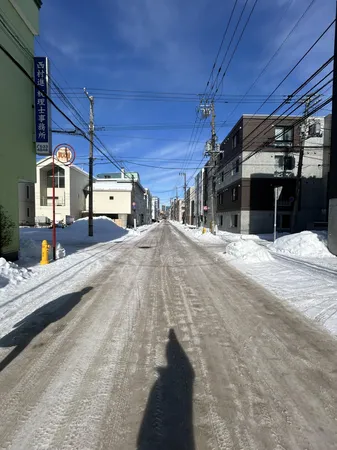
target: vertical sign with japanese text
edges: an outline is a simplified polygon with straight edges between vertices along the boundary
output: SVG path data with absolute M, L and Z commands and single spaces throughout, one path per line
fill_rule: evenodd
M 35 82 L 38 88 L 35 85 L 35 131 L 36 153 L 38 155 L 47 156 L 52 154 L 51 145 L 50 116 L 50 108 L 46 96 L 43 94 L 49 95 L 48 76 L 48 59 L 45 57 L 34 57 L 34 76 Z

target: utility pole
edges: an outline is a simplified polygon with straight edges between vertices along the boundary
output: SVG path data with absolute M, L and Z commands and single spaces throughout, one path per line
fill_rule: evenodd
M 211 123 L 212 135 L 211 139 L 212 151 L 212 165 L 215 170 L 216 159 L 217 155 L 216 151 L 217 137 L 215 129 L 215 117 L 216 119 L 214 103 L 213 101 L 211 104 L 211 114 L 212 112 Z M 214 180 L 215 176 L 213 173 L 212 178 L 212 228 L 213 234 L 216 234 L 216 229 L 215 208 L 216 210 L 215 199 L 216 196 L 215 191 L 215 182 Z
M 89 133 L 90 142 L 89 147 L 89 206 L 88 227 L 88 236 L 93 236 L 93 169 L 94 161 L 93 154 L 94 132 L 94 97 L 89 95 L 88 91 L 84 87 L 84 91 L 89 100 L 90 104 L 90 110 Z
M 332 254 L 337 255 L 337 185 L 336 181 L 337 171 L 337 97 L 337 24 L 335 21 L 335 31 L 334 54 L 333 83 L 332 111 L 331 128 L 331 140 L 330 163 L 330 167 L 328 191 L 329 204 L 328 227 L 328 249 Z M 337 3 L 336 5 L 336 20 L 337 18 Z
M 307 130 L 307 124 L 308 122 L 306 118 L 303 126 L 300 132 L 300 141 L 299 158 L 296 179 L 296 184 L 293 209 L 291 220 L 291 232 L 294 233 L 296 229 L 298 215 L 299 205 L 301 194 L 302 172 L 303 168 L 304 150 L 305 143 Z M 305 103 L 304 117 L 307 117 L 309 112 L 312 99 L 310 96 L 306 98 Z
M 186 173 L 184 172 L 179 173 L 179 175 L 184 177 L 184 198 L 185 210 L 185 214 L 183 216 L 183 223 L 186 224 L 186 219 L 187 201 L 187 188 L 186 177 Z
M 205 153 L 206 156 L 210 156 L 211 160 L 210 170 L 209 172 L 211 175 L 212 169 L 215 173 L 216 159 L 220 152 L 220 146 L 217 141 L 218 139 L 216 134 L 215 123 L 216 114 L 215 113 L 215 106 L 213 100 L 210 106 L 206 104 L 200 106 L 200 108 L 204 117 L 206 118 L 211 116 L 211 139 L 206 142 Z M 211 227 L 213 234 L 216 234 L 216 189 L 215 176 L 214 173 L 211 177 L 211 198 L 212 220 Z

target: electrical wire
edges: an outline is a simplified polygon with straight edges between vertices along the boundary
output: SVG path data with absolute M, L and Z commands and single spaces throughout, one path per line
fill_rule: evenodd
M 226 124 L 228 120 L 234 113 L 237 109 L 239 105 L 243 102 L 244 98 L 248 96 L 249 93 L 269 67 L 271 63 L 276 57 L 278 55 L 282 48 L 293 33 L 296 30 L 300 23 L 304 18 L 315 2 L 317 0 L 312 0 L 303 13 L 289 32 L 283 41 L 264 67 L 258 76 L 251 85 L 248 89 L 235 108 L 231 112 L 227 117 L 227 119 L 219 126 L 218 131 Z M 289 6 L 290 8 L 290 3 Z
M 41 89 L 30 75 L 20 63 L 12 56 L 10 52 L 8 52 L 6 48 L 0 43 L 0 48 L 3 52 L 18 68 L 25 76 L 25 77 L 31 81 L 31 82 L 43 95 L 50 103 L 74 128 L 78 130 L 85 139 L 90 143 L 90 140 L 86 133 L 76 125 L 70 117 L 65 113 L 61 109 L 52 99 L 49 95 L 42 91 Z M 93 145 L 106 159 L 110 161 L 113 166 L 114 166 L 120 171 L 123 169 L 117 164 L 107 155 L 93 142 Z

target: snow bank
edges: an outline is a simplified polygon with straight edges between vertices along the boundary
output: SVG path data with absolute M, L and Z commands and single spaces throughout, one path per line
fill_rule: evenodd
M 88 218 L 79 219 L 70 226 L 63 229 L 58 229 L 57 232 L 58 239 L 63 245 L 69 243 L 86 243 L 107 242 L 121 237 L 129 233 L 128 231 L 120 227 L 111 219 L 105 216 L 94 217 L 94 237 L 88 237 Z
M 252 263 L 272 261 L 273 259 L 270 253 L 267 249 L 262 247 L 251 240 L 240 240 L 229 244 L 226 249 L 226 254 L 234 259 L 243 260 L 246 262 Z
M 41 258 L 41 244 L 43 239 L 42 238 L 40 242 L 34 240 L 30 238 L 26 239 L 27 238 L 21 238 L 20 241 L 20 259 L 32 258 L 37 259 Z
M 270 249 L 276 252 L 298 257 L 311 258 L 309 257 L 319 258 L 334 257 L 327 248 L 327 232 L 319 232 L 303 231 L 303 232 L 282 237 L 278 239 L 274 243 L 270 245 Z
M 7 262 L 4 258 L 0 258 L 0 288 L 5 286 L 10 283 L 16 285 L 21 281 L 25 279 L 30 278 L 31 272 L 25 268 L 21 268 L 16 264 L 11 262 Z

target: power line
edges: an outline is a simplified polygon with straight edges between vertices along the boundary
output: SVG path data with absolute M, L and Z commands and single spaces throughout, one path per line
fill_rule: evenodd
M 61 109 L 50 97 L 50 96 L 43 92 L 34 80 L 21 64 L 10 54 L 4 46 L 0 42 L 0 48 L 6 55 L 18 68 L 32 83 L 43 95 L 70 124 L 81 133 L 82 136 L 89 142 L 90 142 L 89 138 L 83 130 L 77 126 L 69 116 L 61 110 Z M 108 156 L 94 143 L 94 147 L 108 160 L 119 170 L 123 169 L 120 167 Z
M 297 21 L 283 41 L 276 51 L 269 60 L 260 73 L 253 83 L 248 89 L 237 105 L 232 111 L 224 122 L 220 125 L 219 129 L 223 127 L 227 122 L 228 120 L 233 114 L 237 109 L 240 104 L 242 104 L 244 98 L 246 98 L 251 90 L 266 71 L 269 66 L 271 63 L 279 53 L 282 48 L 292 34 L 298 26 L 315 2 L 317 0 L 312 0 L 310 4 L 307 7 L 304 12 L 301 16 Z M 290 8 L 290 3 L 289 6 Z
M 214 80 L 210 90 L 210 95 L 216 85 L 218 78 L 220 75 L 222 69 L 222 65 L 223 65 L 227 56 L 232 43 L 235 37 L 236 33 L 238 29 L 249 0 L 245 0 L 245 3 L 242 9 L 240 14 L 235 28 L 231 38 L 224 56 L 218 70 L 215 80 Z M 210 97 L 206 98 L 206 102 L 208 102 Z
M 306 57 L 313 49 L 335 23 L 335 19 L 321 34 L 311 46 L 292 68 L 281 81 L 272 92 L 270 95 L 271 97 L 277 90 L 286 80 L 294 71 Z M 265 102 L 262 103 L 262 104 L 252 117 L 253 118 L 261 109 L 265 104 Z M 333 59 L 333 56 L 330 61 L 330 63 Z

